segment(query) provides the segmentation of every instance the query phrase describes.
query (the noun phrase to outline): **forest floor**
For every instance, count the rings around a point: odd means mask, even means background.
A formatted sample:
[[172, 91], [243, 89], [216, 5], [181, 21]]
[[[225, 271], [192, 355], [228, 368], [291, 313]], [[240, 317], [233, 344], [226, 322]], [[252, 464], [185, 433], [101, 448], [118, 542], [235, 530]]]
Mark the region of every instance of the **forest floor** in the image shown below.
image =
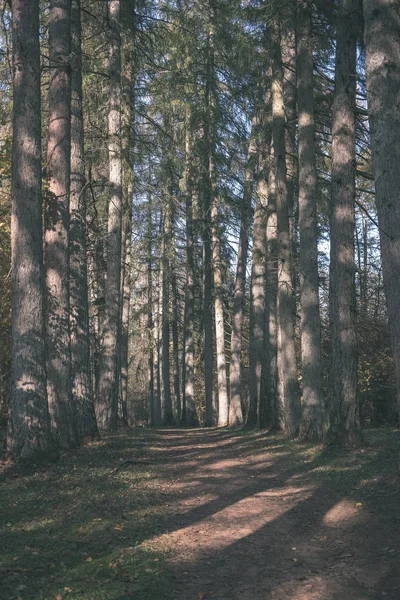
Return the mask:
[[0, 600], [333, 600], [400, 599], [400, 510], [399, 431], [385, 429], [366, 432], [365, 447], [347, 453], [284, 440], [281, 436], [255, 432], [218, 430], [138, 429], [109, 436], [90, 444], [73, 454], [64, 454], [56, 464], [27, 469], [4, 465], [0, 480]]

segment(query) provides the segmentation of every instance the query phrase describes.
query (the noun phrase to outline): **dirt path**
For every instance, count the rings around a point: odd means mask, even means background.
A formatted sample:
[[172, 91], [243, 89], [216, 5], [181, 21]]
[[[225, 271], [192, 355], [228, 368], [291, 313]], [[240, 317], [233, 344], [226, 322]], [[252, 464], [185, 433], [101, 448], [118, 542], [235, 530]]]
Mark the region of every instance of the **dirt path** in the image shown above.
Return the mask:
[[228, 432], [212, 430], [162, 430], [148, 440], [144, 452], [162, 466], [160, 482], [171, 499], [167, 516], [160, 525], [163, 533], [153, 541], [154, 548], [172, 548], [169, 564], [174, 581], [171, 600], [210, 600], [220, 598], [227, 600], [329, 600], [400, 599], [400, 551], [399, 488], [398, 475], [385, 475], [385, 466], [393, 465], [393, 448], [386, 454], [372, 447], [344, 455], [326, 455], [306, 446], [289, 444], [277, 437], [269, 438], [261, 434], [231, 436]]

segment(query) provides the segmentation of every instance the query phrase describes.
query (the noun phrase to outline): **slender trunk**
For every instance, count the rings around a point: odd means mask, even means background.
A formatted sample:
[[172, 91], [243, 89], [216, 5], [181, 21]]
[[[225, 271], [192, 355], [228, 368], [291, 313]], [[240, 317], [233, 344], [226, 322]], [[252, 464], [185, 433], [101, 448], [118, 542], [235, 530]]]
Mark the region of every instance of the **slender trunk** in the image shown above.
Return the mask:
[[110, 199], [108, 209], [108, 229], [107, 276], [105, 296], [105, 316], [102, 337], [102, 351], [99, 384], [99, 392], [96, 402], [96, 409], [98, 424], [100, 428], [112, 431], [117, 428], [119, 385], [118, 360], [120, 329], [120, 312], [121, 300], [120, 296], [121, 268], [122, 208], [122, 169], [121, 146], [121, 49], [120, 26], [120, 0], [110, 0], [109, 5], [110, 43], [109, 68], [110, 94], [108, 116], [108, 140]]
[[332, 350], [329, 392], [329, 418], [327, 434], [327, 441], [342, 444], [353, 444], [360, 438], [360, 430], [357, 400], [357, 345], [355, 323], [356, 304], [354, 251], [355, 207], [355, 113], [356, 91], [356, 46], [357, 32], [355, 11], [357, 0], [340, 0], [337, 25], [335, 88], [332, 122], [332, 191], [330, 289], [330, 313], [332, 340]]
[[86, 206], [84, 142], [81, 43], [81, 0], [73, 0], [71, 18], [71, 55], [73, 59], [71, 78], [71, 167], [70, 190], [70, 231], [69, 248], [70, 282], [70, 319], [72, 382], [72, 397], [76, 415], [76, 421], [79, 438], [94, 437], [98, 434], [94, 408], [90, 361], [89, 317], [88, 294], [86, 232]]
[[214, 348], [213, 339], [213, 302], [212, 298], [213, 292], [213, 264], [212, 223], [212, 198], [213, 194], [211, 178], [213, 162], [210, 158], [212, 153], [213, 134], [212, 127], [212, 119], [213, 93], [212, 84], [214, 74], [212, 60], [214, 7], [210, 4], [211, 9], [209, 39], [205, 105], [205, 130], [203, 141], [203, 157], [204, 161], [203, 170], [204, 174], [203, 213], [203, 313], [204, 339], [204, 365], [205, 387], [205, 427], [216, 424], [217, 418], [217, 412], [214, 400], [214, 367], [213, 352]]
[[[288, 200], [289, 226], [292, 256], [296, 257], [297, 241], [298, 217], [297, 194], [297, 175], [298, 169], [297, 160], [296, 137], [297, 113], [296, 107], [297, 93], [296, 43], [296, 34], [295, 19], [294, 14], [297, 18], [296, 8], [294, 0], [290, 0], [289, 5], [294, 10], [284, 20], [282, 24], [282, 38], [281, 42], [283, 67], [283, 84], [285, 119], [285, 139], [287, 178]], [[295, 287], [297, 276], [293, 258], [292, 261], [292, 285]]]
[[247, 425], [256, 426], [258, 422], [260, 403], [262, 373], [265, 318], [265, 263], [266, 237], [266, 209], [268, 193], [266, 182], [262, 177], [257, 187], [254, 221], [251, 280], [250, 289], [250, 320], [249, 343], [249, 407], [247, 417]]
[[246, 273], [248, 254], [248, 247], [252, 200], [256, 152], [256, 118], [253, 116], [252, 130], [250, 135], [243, 196], [237, 264], [232, 314], [231, 350], [230, 371], [230, 391], [229, 426], [235, 426], [243, 424], [241, 389], [241, 365], [242, 331], [243, 315], [245, 296]]
[[[162, 393], [163, 395], [161, 372], [162, 364], [162, 357], [160, 351], [160, 331], [161, 309], [161, 304], [162, 300], [160, 290], [162, 290], [162, 266], [160, 263], [160, 271], [158, 274], [158, 288], [156, 296], [156, 301], [154, 307], [153, 336], [154, 387], [154, 420], [153, 425], [159, 427], [162, 423]], [[161, 214], [161, 222], [163, 222], [163, 218]]]
[[[275, 179], [274, 154], [272, 144], [265, 165], [265, 176], [267, 180], [268, 194], [268, 201], [266, 223], [266, 250], [265, 283], [266, 287], [265, 296], [265, 321], [264, 344], [264, 357], [262, 379], [262, 386], [259, 421], [260, 427], [272, 429], [277, 427], [278, 423], [277, 404], [277, 387], [278, 381], [277, 358], [277, 304], [278, 282], [278, 258], [277, 235], [276, 190]], [[272, 115], [268, 118], [272, 121]]]
[[179, 325], [178, 320], [178, 298], [176, 274], [176, 259], [175, 240], [173, 235], [171, 253], [172, 253], [171, 262], [171, 301], [172, 307], [171, 322], [173, 354], [173, 414], [175, 423], [180, 423], [181, 419], [181, 406], [180, 383], [179, 356], [179, 334], [178, 329]]
[[148, 198], [147, 221], [147, 284], [148, 294], [147, 317], [148, 339], [148, 376], [149, 380], [148, 395], [148, 424], [151, 426], [155, 425], [155, 393], [156, 393], [154, 377], [154, 356], [155, 346], [153, 338], [153, 276], [152, 271], [153, 267], [152, 254], [152, 201], [150, 193]]
[[7, 449], [12, 457], [35, 460], [53, 452], [47, 399], [43, 301], [44, 280], [42, 246], [41, 142], [40, 56], [39, 37], [39, 0], [12, 0], [13, 83], [12, 191], [11, 243], [12, 247], [12, 336], [11, 361], [11, 395], [9, 411]]
[[172, 405], [170, 378], [170, 279], [170, 269], [171, 265], [170, 261], [172, 246], [173, 216], [172, 200], [172, 190], [168, 189], [167, 205], [165, 213], [165, 225], [163, 237], [162, 270], [162, 368], [163, 390], [164, 410], [163, 425], [170, 425], [174, 424], [174, 419]]
[[363, 260], [362, 273], [361, 282], [362, 280], [361, 289], [361, 299], [362, 297], [361, 308], [364, 316], [368, 315], [367, 314], [368, 304], [368, 219], [367, 215], [363, 214], [362, 222], [363, 226]]
[[398, 192], [400, 188], [399, 155], [400, 154], [399, 141], [400, 121], [398, 107], [400, 80], [400, 41], [399, 37], [400, 19], [397, 3], [386, 0], [364, 0], [365, 38], [367, 61], [367, 95], [370, 120], [373, 161], [377, 208], [379, 219], [383, 269], [383, 277], [386, 295], [397, 388], [398, 413], [400, 418], [400, 296], [399, 288], [400, 274], [400, 208], [398, 200]]
[[183, 421], [185, 425], [194, 426], [198, 425], [198, 418], [196, 410], [194, 394], [194, 286], [195, 275], [193, 219], [193, 203], [192, 196], [193, 192], [192, 169], [192, 157], [193, 145], [191, 127], [191, 110], [187, 107], [186, 118], [185, 159], [185, 179], [184, 183], [185, 187], [186, 215], [186, 283], [185, 306], [184, 335], [183, 388], [183, 403], [184, 407], [183, 412]]
[[209, 179], [211, 214], [212, 252], [212, 265], [214, 292], [214, 301], [215, 323], [217, 369], [218, 411], [218, 426], [224, 426], [228, 424], [228, 412], [229, 408], [225, 351], [225, 333], [223, 299], [223, 278], [221, 258], [219, 222], [216, 177], [215, 152], [216, 111], [215, 66], [214, 61], [215, 45], [215, 7], [214, 0], [209, 0], [210, 15], [208, 39], [208, 72], [207, 76], [208, 100], [208, 113], [207, 117], [208, 125], [208, 141]]
[[132, 215], [131, 200], [133, 191], [131, 181], [128, 185], [127, 198], [127, 205], [123, 217], [122, 253], [123, 255], [122, 274], [121, 297], [122, 304], [121, 309], [121, 325], [120, 348], [120, 396], [122, 423], [127, 426], [129, 422], [128, 407], [128, 387], [129, 365], [129, 331], [130, 309], [131, 281], [131, 261]]
[[280, 421], [284, 432], [291, 436], [297, 435], [300, 421], [300, 402], [296, 363], [294, 321], [294, 301], [291, 277], [292, 267], [291, 245], [289, 227], [288, 202], [288, 193], [286, 177], [285, 148], [285, 120], [283, 94], [283, 76], [279, 26], [274, 24], [273, 31], [274, 39], [272, 93], [273, 139], [276, 175], [276, 195], [278, 238], [278, 288], [277, 303], [278, 325], [278, 365]]
[[300, 238], [300, 291], [301, 313], [301, 348], [303, 393], [301, 435], [305, 439], [311, 441], [320, 441], [322, 436], [323, 410], [323, 386], [321, 352], [321, 329], [319, 305], [318, 242], [317, 217], [317, 176], [315, 159], [314, 120], [313, 51], [311, 5], [305, 0], [299, 7], [297, 14], [298, 26], [297, 68], [299, 137], [299, 216]]
[[[122, 143], [124, 192], [123, 197], [122, 248], [121, 279], [121, 327], [120, 350], [120, 401], [122, 420], [125, 425], [129, 424], [128, 405], [129, 350], [129, 329], [131, 286], [132, 206], [133, 192], [134, 147], [135, 101], [134, 94], [135, 72], [135, 33], [134, 12], [135, 2], [129, 13], [125, 14], [124, 25], [125, 34], [122, 47], [122, 92], [123, 96], [122, 113]], [[129, 6], [125, 6], [126, 11]]]
[[47, 168], [48, 190], [46, 196], [45, 219], [45, 260], [47, 293], [46, 298], [46, 310], [47, 384], [49, 408], [53, 430], [61, 446], [66, 448], [78, 442], [77, 433], [74, 426], [74, 408], [71, 395], [71, 354], [69, 321], [70, 315], [69, 234], [70, 156], [71, 124], [71, 73], [69, 64], [71, 53], [71, 4], [69, 0], [51, 0], [49, 18], [49, 58], [50, 62], [48, 143], [47, 150]]

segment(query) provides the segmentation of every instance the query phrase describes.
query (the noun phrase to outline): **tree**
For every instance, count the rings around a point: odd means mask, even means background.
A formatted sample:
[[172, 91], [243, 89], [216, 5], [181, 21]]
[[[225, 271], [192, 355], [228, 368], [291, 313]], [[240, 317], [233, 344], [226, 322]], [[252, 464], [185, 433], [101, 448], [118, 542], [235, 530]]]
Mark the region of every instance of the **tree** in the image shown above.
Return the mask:
[[212, 253], [212, 265], [214, 292], [215, 329], [216, 347], [218, 406], [218, 426], [224, 426], [228, 424], [228, 416], [229, 406], [225, 352], [225, 323], [222, 290], [223, 278], [220, 242], [217, 188], [215, 156], [216, 148], [216, 100], [214, 55], [215, 47], [215, 5], [214, 0], [209, 0], [209, 11], [210, 9], [208, 40], [207, 90], [207, 137], [209, 184], [211, 215]]
[[285, 119], [283, 95], [283, 75], [279, 24], [274, 23], [272, 32], [273, 40], [272, 108], [273, 122], [273, 141], [276, 177], [276, 189], [278, 260], [278, 285], [277, 304], [278, 326], [278, 380], [279, 388], [278, 392], [280, 420], [284, 432], [291, 436], [297, 435], [300, 421], [300, 406], [295, 349], [294, 322], [294, 302], [291, 276], [292, 272], [292, 264], [288, 206], [288, 192], [286, 174], [285, 151]]
[[400, 18], [397, 6], [388, 0], [364, 0], [365, 37], [368, 111], [370, 124], [377, 209], [379, 219], [384, 283], [385, 287], [397, 386], [398, 411], [400, 416], [400, 325], [399, 321], [400, 299], [399, 287], [400, 275], [400, 207], [398, 200], [398, 193], [400, 181], [399, 166], [399, 140], [400, 121], [398, 111], [394, 109], [398, 104], [400, 81], [400, 40], [399, 36]]
[[237, 261], [237, 265], [232, 312], [231, 350], [230, 371], [230, 391], [229, 426], [235, 426], [243, 424], [242, 400], [241, 395], [241, 360], [243, 316], [245, 296], [246, 274], [248, 254], [249, 234], [251, 214], [251, 205], [253, 194], [255, 165], [257, 153], [256, 137], [257, 131], [257, 118], [253, 117], [248, 149], [248, 153], [241, 211], [240, 232]]
[[13, 78], [12, 205], [11, 239], [12, 243], [12, 281], [13, 303], [12, 311], [11, 390], [7, 444], [7, 451], [16, 458], [35, 459], [50, 454], [53, 450], [47, 399], [43, 300], [44, 280], [42, 245], [41, 141], [39, 15], [39, 1], [12, 0]]
[[69, 214], [71, 157], [70, 153], [71, 135], [71, 72], [70, 67], [71, 45], [71, 2], [67, 0], [51, 0], [49, 18], [49, 60], [50, 64], [48, 137], [47, 142], [47, 192], [45, 196], [45, 231], [46, 309], [47, 385], [49, 408], [53, 430], [61, 446], [67, 448], [78, 443], [71, 386], [70, 294], [69, 244], [70, 226]]
[[360, 434], [359, 416], [357, 402], [357, 344], [355, 324], [356, 299], [355, 288], [354, 237], [355, 219], [354, 215], [355, 199], [355, 125], [356, 91], [356, 45], [358, 30], [356, 9], [358, 0], [340, 0], [337, 24], [335, 90], [332, 114], [332, 195], [330, 273], [330, 315], [332, 343], [332, 350], [330, 371], [327, 440], [332, 443], [353, 444], [358, 441]]
[[120, 292], [121, 272], [122, 212], [122, 168], [121, 145], [121, 47], [120, 24], [120, 0], [109, 0], [110, 48], [109, 63], [108, 67], [110, 85], [109, 92], [108, 129], [109, 176], [110, 196], [108, 208], [107, 265], [107, 275], [105, 295], [105, 316], [102, 335], [102, 351], [98, 390], [96, 398], [96, 412], [98, 425], [101, 429], [115, 430], [117, 426], [119, 383], [118, 362], [118, 348], [120, 328], [120, 316], [121, 296]]
[[94, 410], [90, 363], [89, 315], [88, 300], [86, 230], [86, 193], [84, 143], [81, 38], [81, 0], [72, 0], [71, 25], [71, 55], [73, 60], [71, 72], [71, 146], [70, 207], [69, 264], [70, 268], [70, 325], [71, 347], [72, 389], [72, 400], [76, 416], [76, 423], [79, 439], [97, 436], [97, 426]]
[[319, 441], [322, 436], [323, 410], [323, 390], [321, 352], [321, 333], [319, 305], [317, 205], [316, 199], [317, 189], [317, 176], [315, 158], [315, 145], [313, 69], [312, 48], [313, 50], [311, 7], [307, 0], [299, 5], [297, 16], [298, 38], [297, 49], [297, 86], [299, 152], [299, 217], [300, 239], [300, 277], [302, 373], [303, 395], [301, 429], [301, 434], [304, 439]]

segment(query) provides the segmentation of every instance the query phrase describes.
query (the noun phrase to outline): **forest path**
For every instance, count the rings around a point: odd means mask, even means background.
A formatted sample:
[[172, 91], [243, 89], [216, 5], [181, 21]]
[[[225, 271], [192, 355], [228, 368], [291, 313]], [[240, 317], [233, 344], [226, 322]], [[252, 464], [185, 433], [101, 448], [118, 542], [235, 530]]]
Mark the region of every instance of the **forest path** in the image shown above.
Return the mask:
[[327, 450], [257, 431], [231, 431], [223, 429], [147, 429], [122, 430], [62, 455], [56, 463], [25, 466], [0, 463], [0, 600], [380, 600], [400, 600], [399, 430], [368, 431], [365, 447], [350, 452]]
[[173, 552], [167, 563], [173, 574], [173, 591], [167, 596], [173, 600], [267, 600], [358, 600], [385, 598], [400, 599], [400, 523], [398, 507], [399, 476], [391, 474], [396, 454], [395, 448], [378, 449], [372, 446], [348, 453], [325, 452], [313, 446], [288, 442], [277, 436], [269, 437], [262, 433], [235, 434], [225, 430], [166, 430], [158, 430], [145, 451], [146, 455], [156, 457], [157, 463], [163, 465], [159, 482], [172, 499], [162, 523], [163, 533], [152, 541], [154, 548], [170, 548]]

